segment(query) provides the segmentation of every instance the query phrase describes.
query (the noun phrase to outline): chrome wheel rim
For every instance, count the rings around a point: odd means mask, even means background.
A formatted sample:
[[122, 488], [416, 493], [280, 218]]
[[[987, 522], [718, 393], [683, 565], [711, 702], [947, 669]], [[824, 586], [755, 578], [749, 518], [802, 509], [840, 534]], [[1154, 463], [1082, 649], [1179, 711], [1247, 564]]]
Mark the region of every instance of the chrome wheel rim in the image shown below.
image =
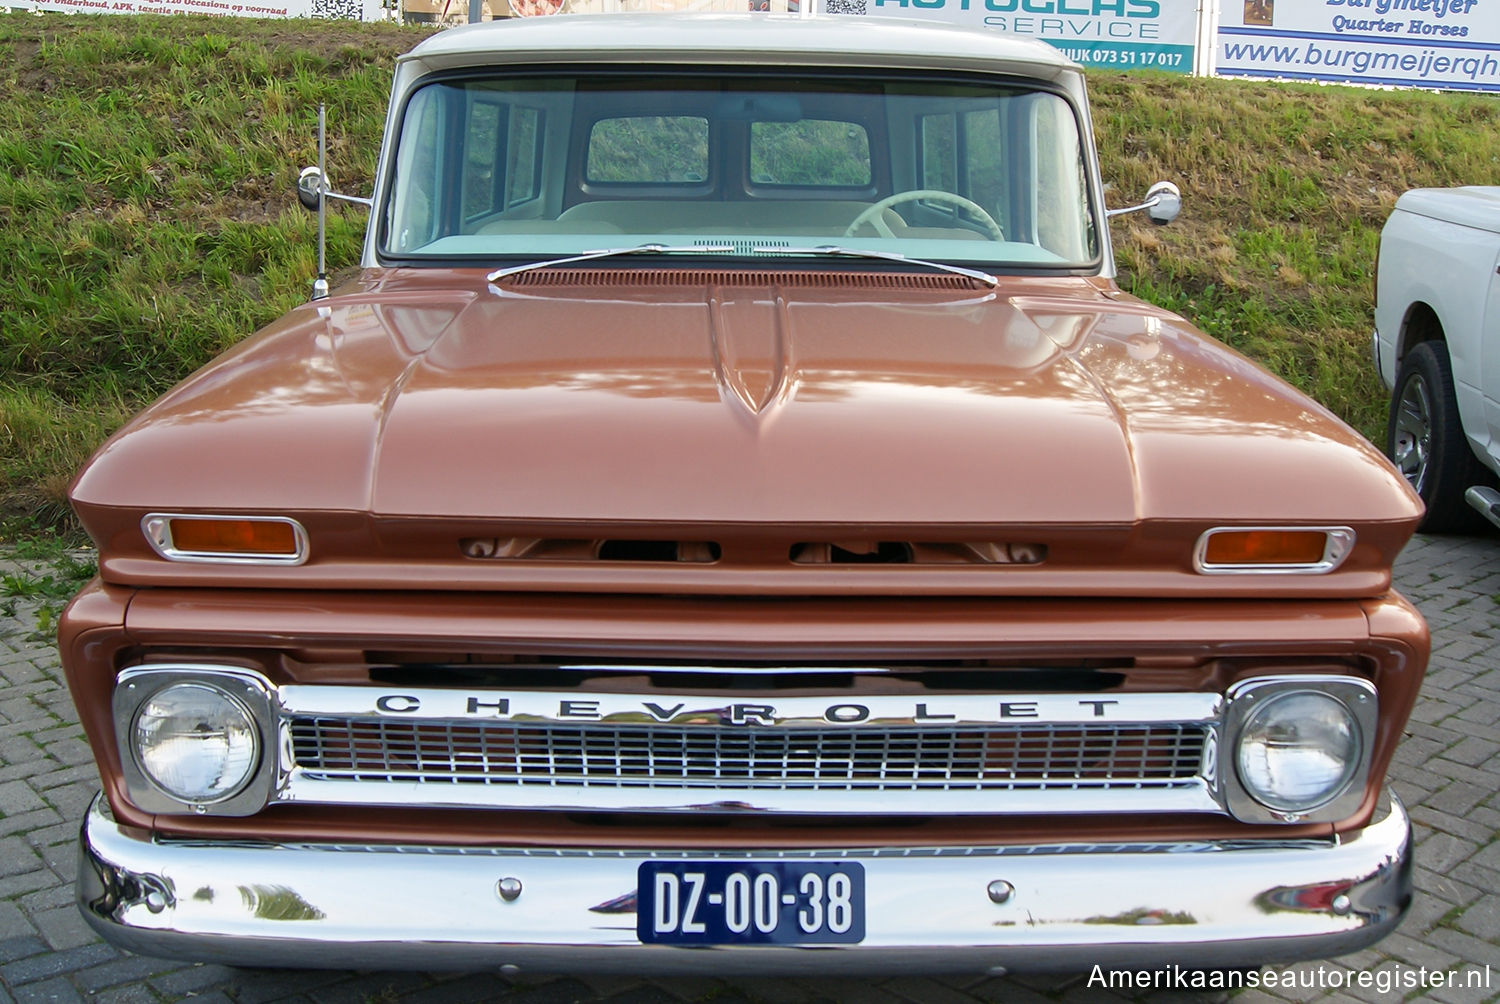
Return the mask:
[[1431, 436], [1431, 409], [1429, 393], [1424, 378], [1415, 376], [1405, 384], [1398, 406], [1392, 446], [1393, 461], [1407, 481], [1420, 493], [1424, 487], [1429, 467]]

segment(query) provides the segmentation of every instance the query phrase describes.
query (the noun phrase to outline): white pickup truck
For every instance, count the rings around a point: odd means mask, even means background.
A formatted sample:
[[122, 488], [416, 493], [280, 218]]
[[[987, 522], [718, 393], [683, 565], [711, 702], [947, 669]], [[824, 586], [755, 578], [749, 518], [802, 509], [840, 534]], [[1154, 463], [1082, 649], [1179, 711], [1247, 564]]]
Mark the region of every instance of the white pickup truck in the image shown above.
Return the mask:
[[1480, 527], [1479, 515], [1500, 527], [1500, 491], [1496, 491], [1496, 472], [1500, 472], [1500, 187], [1463, 187], [1450, 189], [1414, 189], [1401, 196], [1383, 230], [1378, 258], [1375, 329], [1372, 348], [1380, 378], [1393, 393], [1387, 431], [1387, 453], [1428, 506], [1421, 530], [1433, 532], [1458, 531]]

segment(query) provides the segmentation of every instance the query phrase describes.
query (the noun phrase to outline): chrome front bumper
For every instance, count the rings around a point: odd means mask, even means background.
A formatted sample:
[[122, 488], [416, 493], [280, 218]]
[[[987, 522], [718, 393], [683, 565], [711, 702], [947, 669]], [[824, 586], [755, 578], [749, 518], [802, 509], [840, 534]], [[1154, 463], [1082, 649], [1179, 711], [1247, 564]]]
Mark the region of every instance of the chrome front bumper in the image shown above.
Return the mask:
[[[1357, 836], [1337, 841], [1245, 841], [1008, 847], [855, 849], [846, 851], [638, 852], [308, 844], [263, 844], [145, 839], [116, 825], [101, 798], [95, 801], [83, 826], [77, 897], [86, 918], [109, 942], [142, 954], [257, 966], [392, 968], [736, 974], [1082, 970], [1094, 967], [1228, 967], [1334, 956], [1364, 948], [1395, 928], [1410, 902], [1411, 828], [1405, 810], [1392, 795], [1389, 809]], [[631, 905], [638, 865], [645, 858], [839, 858], [863, 862], [866, 874], [866, 938], [859, 945], [810, 948], [763, 946], [684, 948], [641, 945]], [[1008, 897], [987, 891], [997, 880], [1014, 888]]]

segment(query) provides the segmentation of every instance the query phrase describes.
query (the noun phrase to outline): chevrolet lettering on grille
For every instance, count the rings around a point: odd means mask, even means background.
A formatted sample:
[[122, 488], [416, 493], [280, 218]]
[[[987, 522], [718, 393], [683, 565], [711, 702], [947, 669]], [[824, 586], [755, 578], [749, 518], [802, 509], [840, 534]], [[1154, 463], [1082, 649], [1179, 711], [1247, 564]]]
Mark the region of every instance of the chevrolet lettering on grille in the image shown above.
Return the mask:
[[[697, 695], [654, 696], [649, 699], [620, 695], [541, 692], [493, 693], [422, 689], [373, 693], [367, 713], [387, 717], [483, 719], [517, 721], [656, 723], [690, 726], [764, 726], [893, 724], [973, 724], [1018, 722], [1073, 723], [1116, 721], [1185, 721], [1210, 719], [1218, 715], [1220, 697], [1212, 694], [968, 695], [918, 700], [893, 697], [863, 697], [857, 701], [822, 698], [783, 699], [775, 703], [727, 700], [723, 696]], [[283, 687], [283, 705], [298, 711], [321, 712], [309, 687]], [[348, 694], [339, 694], [342, 711], [347, 711]]]

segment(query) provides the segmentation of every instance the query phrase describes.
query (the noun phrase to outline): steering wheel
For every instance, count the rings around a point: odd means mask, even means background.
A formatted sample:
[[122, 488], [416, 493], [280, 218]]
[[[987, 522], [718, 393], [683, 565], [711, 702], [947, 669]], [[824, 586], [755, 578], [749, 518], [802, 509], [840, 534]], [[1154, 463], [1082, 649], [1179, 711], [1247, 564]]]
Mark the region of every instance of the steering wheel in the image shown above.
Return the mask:
[[964, 209], [977, 216], [984, 228], [992, 239], [1002, 242], [1006, 239], [999, 224], [982, 206], [967, 198], [947, 191], [922, 189], [905, 191], [891, 195], [867, 207], [849, 224], [844, 233], [845, 237], [853, 236], [860, 226], [869, 223], [881, 237], [892, 238], [896, 236], [882, 218], [883, 211], [895, 205], [911, 201], [924, 200], [946, 203]]

